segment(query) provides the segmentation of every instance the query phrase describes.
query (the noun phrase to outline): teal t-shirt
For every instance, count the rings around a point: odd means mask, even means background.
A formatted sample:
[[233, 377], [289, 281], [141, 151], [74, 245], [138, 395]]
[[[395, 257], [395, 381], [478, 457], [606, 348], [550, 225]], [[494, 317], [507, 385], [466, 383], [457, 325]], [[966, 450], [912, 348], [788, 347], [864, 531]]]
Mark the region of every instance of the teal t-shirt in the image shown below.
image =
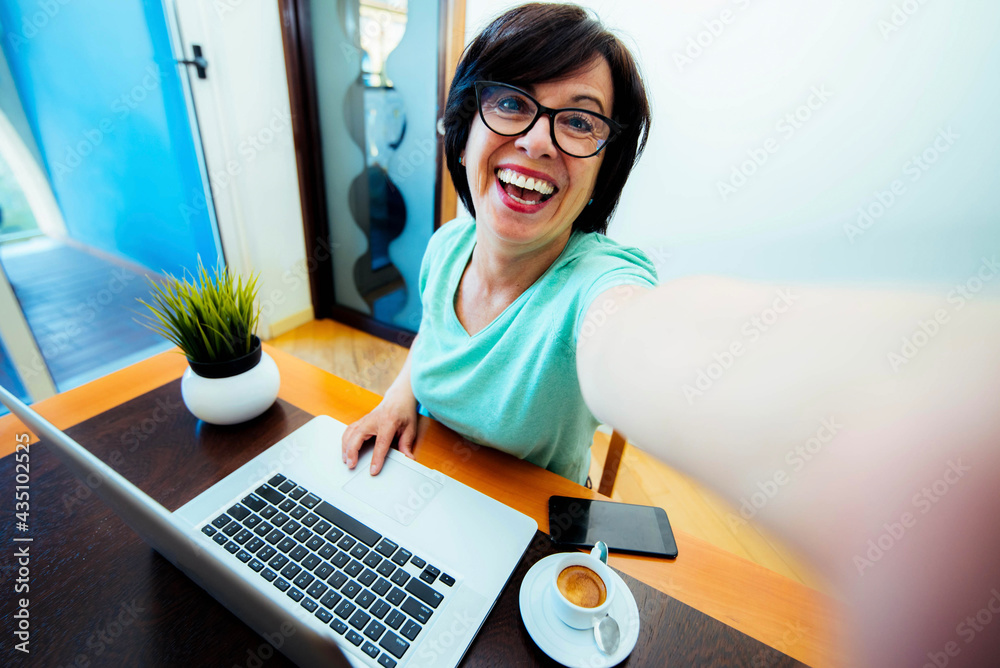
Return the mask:
[[593, 435], [599, 423], [584, 402], [579, 385], [575, 359], [577, 337], [590, 303], [606, 290], [625, 283], [656, 287], [656, 267], [641, 250], [621, 245], [601, 234], [573, 232], [564, 250], [544, 274], [487, 326], [471, 337], [459, 321], [454, 307], [458, 284], [475, 246], [475, 220], [461, 217], [437, 229], [428, 243], [419, 277], [423, 314], [411, 361], [411, 386], [424, 414], [433, 417], [474, 442], [500, 449], [582, 484], [587, 479]]

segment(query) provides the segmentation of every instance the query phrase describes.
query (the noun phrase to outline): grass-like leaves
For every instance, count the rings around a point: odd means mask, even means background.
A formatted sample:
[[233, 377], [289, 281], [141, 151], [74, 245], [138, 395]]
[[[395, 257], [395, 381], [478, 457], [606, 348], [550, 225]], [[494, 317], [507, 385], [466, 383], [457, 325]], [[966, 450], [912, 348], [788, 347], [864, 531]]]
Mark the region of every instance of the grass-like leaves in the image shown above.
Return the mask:
[[217, 269], [210, 275], [199, 259], [197, 275], [180, 279], [168, 274], [166, 280], [161, 284], [150, 278], [152, 304], [138, 299], [150, 311], [139, 322], [177, 345], [191, 361], [203, 363], [231, 361], [251, 352], [253, 336], [257, 326], [260, 310], [253, 305], [257, 291], [257, 276], [253, 274], [245, 284], [242, 278], [234, 279], [227, 268]]

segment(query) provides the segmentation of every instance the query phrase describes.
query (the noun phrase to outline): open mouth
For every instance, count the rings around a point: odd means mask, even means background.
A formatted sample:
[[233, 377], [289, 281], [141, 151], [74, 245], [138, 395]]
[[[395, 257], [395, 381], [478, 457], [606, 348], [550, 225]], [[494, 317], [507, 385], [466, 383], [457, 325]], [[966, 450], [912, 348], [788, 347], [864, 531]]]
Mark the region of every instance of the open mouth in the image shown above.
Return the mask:
[[555, 185], [543, 179], [537, 179], [529, 177], [507, 168], [501, 169], [496, 169], [496, 175], [501, 187], [512, 200], [524, 205], [537, 205], [550, 199], [559, 190]]

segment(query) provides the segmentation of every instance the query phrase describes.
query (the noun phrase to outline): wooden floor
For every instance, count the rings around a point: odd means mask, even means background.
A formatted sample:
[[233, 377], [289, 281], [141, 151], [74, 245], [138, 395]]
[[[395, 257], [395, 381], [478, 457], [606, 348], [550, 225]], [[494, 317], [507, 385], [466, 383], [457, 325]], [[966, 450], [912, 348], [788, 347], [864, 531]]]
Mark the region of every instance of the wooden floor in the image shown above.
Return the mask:
[[[664, 507], [672, 525], [726, 550], [806, 585], [825, 591], [822, 581], [785, 548], [750, 524], [738, 527], [729, 519], [735, 516], [734, 508], [696, 482], [656, 460], [631, 444], [627, 443], [612, 498], [623, 502]], [[378, 394], [384, 394], [405, 361], [407, 349], [330, 320], [318, 320], [306, 324], [269, 342], [276, 347]], [[595, 488], [600, 478], [609, 438], [608, 434], [598, 431], [592, 451], [591, 475]]]

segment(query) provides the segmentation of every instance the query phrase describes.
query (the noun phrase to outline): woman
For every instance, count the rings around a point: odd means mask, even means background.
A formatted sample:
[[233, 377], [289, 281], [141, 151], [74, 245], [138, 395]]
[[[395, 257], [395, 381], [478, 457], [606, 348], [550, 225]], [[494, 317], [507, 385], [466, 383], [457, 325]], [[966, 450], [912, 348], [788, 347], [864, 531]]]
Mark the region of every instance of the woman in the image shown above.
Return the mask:
[[636, 64], [624, 46], [581, 8], [571, 5], [530, 4], [512, 9], [491, 23], [469, 46], [453, 80], [444, 118], [446, 159], [459, 195], [472, 217], [451, 221], [433, 235], [419, 274], [424, 316], [404, 368], [374, 412], [349, 427], [343, 440], [344, 460], [353, 467], [363, 440], [376, 436], [371, 472], [378, 473], [392, 439], [398, 435], [400, 451], [410, 454], [416, 431], [417, 407], [475, 442], [499, 448], [583, 484], [588, 476], [590, 446], [597, 425], [580, 392], [575, 357], [580, 328], [588, 307], [610, 290], [631, 292], [656, 286], [656, 270], [642, 251], [621, 246], [603, 236], [629, 173], [645, 143], [650, 120], [646, 95]]

